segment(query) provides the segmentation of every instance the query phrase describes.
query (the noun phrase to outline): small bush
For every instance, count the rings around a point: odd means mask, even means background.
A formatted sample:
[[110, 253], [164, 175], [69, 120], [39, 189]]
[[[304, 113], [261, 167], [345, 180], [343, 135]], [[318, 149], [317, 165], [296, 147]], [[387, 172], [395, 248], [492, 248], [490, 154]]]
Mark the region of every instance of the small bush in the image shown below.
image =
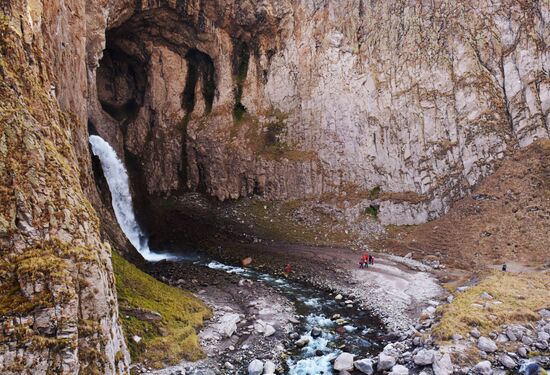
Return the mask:
[[365, 209], [365, 214], [371, 217], [376, 219], [378, 217], [379, 207], [380, 206], [375, 205], [371, 205]]

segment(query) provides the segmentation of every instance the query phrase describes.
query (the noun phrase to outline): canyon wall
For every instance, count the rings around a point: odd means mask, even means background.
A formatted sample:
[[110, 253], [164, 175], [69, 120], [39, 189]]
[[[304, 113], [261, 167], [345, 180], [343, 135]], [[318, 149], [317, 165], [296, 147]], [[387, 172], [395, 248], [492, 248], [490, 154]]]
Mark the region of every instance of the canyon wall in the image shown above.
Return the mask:
[[169, 195], [185, 190], [201, 190], [222, 200], [257, 194], [273, 199], [320, 198], [329, 193], [344, 196], [381, 188], [379, 217], [383, 223], [418, 224], [444, 213], [454, 200], [468, 193], [510, 149], [530, 144], [533, 140], [550, 136], [550, 56], [547, 42], [550, 38], [550, 4], [539, 1], [383, 1], [350, 0], [340, 1], [272, 0], [268, 1], [222, 1], [145, 2], [107, 23], [106, 52], [100, 61], [96, 79], [90, 79], [89, 117], [97, 130], [131, 160], [147, 195]]
[[111, 261], [111, 246], [101, 238], [99, 220], [89, 200], [95, 188], [91, 179], [86, 126], [86, 94], [87, 90], [85, 1], [51, 1], [47, 2], [10, 0], [0, 2], [0, 333], [0, 374], [128, 374], [130, 359], [119, 322], [118, 307]]

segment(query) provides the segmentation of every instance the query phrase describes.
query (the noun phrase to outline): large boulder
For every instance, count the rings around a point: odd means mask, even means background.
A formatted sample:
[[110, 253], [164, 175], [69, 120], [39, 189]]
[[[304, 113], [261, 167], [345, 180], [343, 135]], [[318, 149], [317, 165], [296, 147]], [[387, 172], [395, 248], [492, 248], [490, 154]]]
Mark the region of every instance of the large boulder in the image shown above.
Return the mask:
[[248, 375], [262, 375], [264, 368], [264, 363], [261, 361], [257, 359], [255, 359], [249, 364], [248, 369]]
[[436, 352], [432, 350], [422, 349], [415, 356], [414, 354], [413, 360], [415, 364], [423, 366], [426, 365], [431, 365], [434, 361], [435, 353]]
[[492, 340], [486, 337], [483, 336], [478, 339], [477, 347], [481, 350], [488, 353], [492, 353], [496, 351], [497, 347], [496, 343]]
[[362, 373], [369, 375], [371, 375], [374, 373], [373, 362], [371, 359], [360, 359], [362, 360], [355, 361], [354, 364], [355, 369]]
[[334, 363], [334, 370], [339, 371], [348, 370], [352, 370], [354, 366], [354, 355], [349, 353], [343, 352], [336, 359]]
[[434, 375], [449, 375], [453, 373], [453, 365], [449, 354], [447, 353], [442, 356], [435, 356], [434, 361], [432, 365], [432, 368]]
[[378, 370], [380, 371], [384, 370], [388, 370], [393, 367], [396, 363], [396, 359], [394, 356], [388, 355], [384, 353], [381, 353], [378, 358]]

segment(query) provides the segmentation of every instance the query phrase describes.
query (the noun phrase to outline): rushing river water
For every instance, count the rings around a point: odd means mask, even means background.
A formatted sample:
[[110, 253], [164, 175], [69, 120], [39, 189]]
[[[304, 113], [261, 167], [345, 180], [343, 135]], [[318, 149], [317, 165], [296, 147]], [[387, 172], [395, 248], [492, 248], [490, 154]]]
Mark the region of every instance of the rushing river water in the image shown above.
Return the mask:
[[383, 338], [383, 330], [378, 320], [366, 311], [336, 299], [324, 292], [307, 285], [276, 277], [248, 268], [244, 268], [227, 265], [211, 260], [198, 257], [181, 257], [171, 254], [156, 253], [149, 248], [148, 240], [135, 218], [126, 169], [111, 146], [99, 136], [94, 135], [89, 137], [93, 153], [99, 158], [111, 193], [113, 209], [119, 225], [131, 243], [146, 260], [153, 261], [168, 259], [175, 261], [190, 262], [206, 267], [233, 274], [264, 283], [275, 289], [293, 303], [298, 314], [303, 317], [299, 322], [297, 331], [308, 344], [301, 348], [297, 348], [292, 351], [286, 364], [289, 374], [301, 375], [332, 374], [332, 362], [344, 349], [360, 357], [380, 351]]
[[308, 344], [302, 348], [297, 348], [293, 350], [286, 364], [289, 374], [301, 375], [332, 374], [332, 361], [342, 352], [342, 348], [360, 358], [378, 353], [382, 348], [384, 339], [383, 328], [378, 319], [374, 318], [370, 313], [342, 300], [338, 301], [332, 296], [311, 286], [276, 277], [252, 269], [225, 265], [216, 261], [207, 262], [208, 267], [239, 275], [245, 278], [262, 282], [275, 289], [293, 303], [298, 314], [303, 317], [297, 327], [297, 331]]

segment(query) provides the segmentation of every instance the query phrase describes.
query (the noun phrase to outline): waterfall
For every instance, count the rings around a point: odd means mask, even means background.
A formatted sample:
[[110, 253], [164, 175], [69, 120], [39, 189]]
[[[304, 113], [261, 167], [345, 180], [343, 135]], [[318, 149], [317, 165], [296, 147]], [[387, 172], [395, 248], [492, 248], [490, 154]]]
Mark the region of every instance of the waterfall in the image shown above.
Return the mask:
[[124, 165], [117, 155], [113, 148], [104, 140], [100, 136], [92, 135], [88, 138], [92, 148], [92, 153], [100, 159], [104, 175], [107, 181], [111, 195], [113, 209], [117, 220], [122, 230], [130, 242], [146, 260], [155, 261], [170, 258], [170, 255], [154, 253], [150, 250], [147, 236], [144, 234], [136, 220], [133, 206], [132, 197], [130, 193], [128, 175]]

